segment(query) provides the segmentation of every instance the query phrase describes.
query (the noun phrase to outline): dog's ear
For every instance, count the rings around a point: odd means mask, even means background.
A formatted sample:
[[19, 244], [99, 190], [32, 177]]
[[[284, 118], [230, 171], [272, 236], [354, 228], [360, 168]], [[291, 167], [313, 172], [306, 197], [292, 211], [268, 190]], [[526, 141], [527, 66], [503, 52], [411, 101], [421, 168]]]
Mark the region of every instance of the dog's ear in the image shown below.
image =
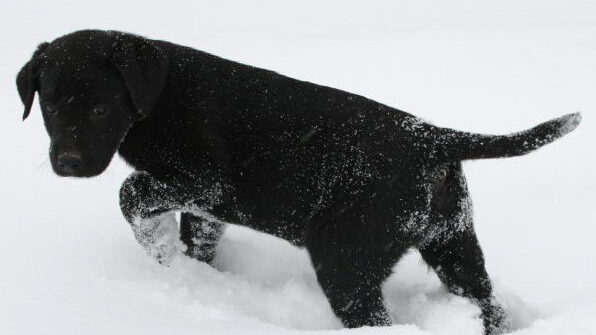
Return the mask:
[[112, 61], [120, 73], [128, 90], [137, 111], [143, 117], [149, 115], [163, 87], [166, 78], [168, 59], [164, 51], [162, 50], [151, 41], [139, 36], [131, 35], [119, 35], [114, 45], [115, 49]]
[[35, 94], [40, 88], [39, 78], [40, 74], [40, 64], [44, 56], [43, 54], [49, 43], [45, 42], [40, 44], [30, 60], [26, 63], [18, 73], [16, 83], [19, 94], [24, 106], [23, 121], [27, 118], [30, 113], [34, 99]]

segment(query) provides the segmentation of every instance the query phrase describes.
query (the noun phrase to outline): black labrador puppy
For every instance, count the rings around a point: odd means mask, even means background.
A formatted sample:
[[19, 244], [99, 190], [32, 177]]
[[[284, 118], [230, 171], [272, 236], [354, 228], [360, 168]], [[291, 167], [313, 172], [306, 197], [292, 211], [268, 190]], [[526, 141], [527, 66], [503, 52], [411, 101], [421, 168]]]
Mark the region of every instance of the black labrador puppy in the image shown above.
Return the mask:
[[[289, 78], [274, 72], [230, 61], [187, 47], [115, 31], [82, 30], [41, 45], [17, 76], [18, 91], [25, 106], [24, 119], [29, 113], [37, 91], [50, 142], [50, 158], [54, 172], [61, 176], [91, 177], [104, 172], [116, 151], [136, 170], [121, 186], [121, 207], [138, 240], [161, 262], [166, 263], [180, 250], [199, 260], [210, 262], [224, 222], [232, 222], [280, 237], [308, 250], [320, 284], [332, 308], [346, 327], [390, 325], [392, 321], [383, 304], [381, 286], [394, 265], [409, 248], [416, 248], [452, 293], [469, 298], [479, 306], [487, 334], [507, 329], [507, 315], [494, 298], [472, 222], [472, 209], [461, 165], [462, 160], [518, 156], [529, 152], [572, 131], [580, 122], [580, 114], [570, 114], [512, 135], [481, 135], [437, 127], [404, 112], [351, 93]], [[179, 230], [174, 214], [182, 211]]]

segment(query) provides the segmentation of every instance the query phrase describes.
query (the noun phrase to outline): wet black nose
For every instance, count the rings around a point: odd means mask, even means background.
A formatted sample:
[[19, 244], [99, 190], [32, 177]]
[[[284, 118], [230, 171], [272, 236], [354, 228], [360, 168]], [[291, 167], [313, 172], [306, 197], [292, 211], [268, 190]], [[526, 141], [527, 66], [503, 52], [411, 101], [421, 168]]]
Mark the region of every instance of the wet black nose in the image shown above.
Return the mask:
[[74, 173], [80, 170], [82, 164], [82, 160], [80, 155], [72, 153], [63, 153], [58, 156], [57, 160], [58, 166], [63, 172], [68, 173]]

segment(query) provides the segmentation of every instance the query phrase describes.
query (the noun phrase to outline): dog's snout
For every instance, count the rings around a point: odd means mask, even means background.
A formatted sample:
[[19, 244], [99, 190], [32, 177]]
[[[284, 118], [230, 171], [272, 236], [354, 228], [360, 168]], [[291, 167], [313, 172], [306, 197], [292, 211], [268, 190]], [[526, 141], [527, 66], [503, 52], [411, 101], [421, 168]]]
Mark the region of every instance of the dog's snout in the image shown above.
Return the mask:
[[82, 165], [82, 159], [80, 155], [73, 153], [63, 153], [58, 156], [57, 160], [58, 166], [62, 172], [69, 174], [75, 173], [75, 172], [79, 171]]

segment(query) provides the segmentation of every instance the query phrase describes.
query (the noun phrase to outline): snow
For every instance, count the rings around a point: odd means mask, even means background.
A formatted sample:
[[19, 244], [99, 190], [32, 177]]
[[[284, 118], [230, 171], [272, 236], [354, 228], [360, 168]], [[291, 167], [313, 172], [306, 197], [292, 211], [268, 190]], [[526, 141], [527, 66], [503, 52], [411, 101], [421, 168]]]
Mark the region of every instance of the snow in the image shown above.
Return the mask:
[[[2, 82], [0, 124], [0, 174], [2, 219], [0, 237], [0, 334], [409, 334], [482, 334], [478, 310], [471, 302], [448, 293], [414, 251], [399, 263], [383, 288], [395, 325], [387, 328], [342, 329], [321, 292], [306, 253], [277, 238], [230, 225], [219, 246], [214, 268], [169, 252], [169, 267], [160, 266], [139, 246], [118, 207], [118, 189], [130, 171], [118, 158], [102, 176], [88, 180], [54, 177], [47, 159], [48, 142], [37, 105], [26, 123], [20, 121], [22, 108], [13, 79], [39, 43], [81, 28], [120, 29], [188, 45], [222, 56], [274, 70], [294, 77], [348, 90], [399, 108], [439, 125], [468, 131], [507, 134], [574, 111], [583, 111], [584, 122], [571, 134], [528, 156], [504, 160], [473, 161], [464, 165], [474, 205], [475, 225], [498, 296], [511, 313], [515, 335], [596, 334], [596, 266], [595, 192], [596, 188], [596, 127], [592, 121], [596, 80], [596, 5], [591, 1], [524, 1], [474, 2], [470, 1], [374, 2], [329, 2], [301, 1], [299, 5], [272, 1], [249, 2], [201, 1], [190, 3], [174, 1], [139, 4], [110, 0], [81, 2], [62, 0], [47, 2], [7, 0], [0, 16], [0, 41], [4, 47], [0, 67]], [[576, 117], [569, 119], [569, 128], [577, 123]]]

